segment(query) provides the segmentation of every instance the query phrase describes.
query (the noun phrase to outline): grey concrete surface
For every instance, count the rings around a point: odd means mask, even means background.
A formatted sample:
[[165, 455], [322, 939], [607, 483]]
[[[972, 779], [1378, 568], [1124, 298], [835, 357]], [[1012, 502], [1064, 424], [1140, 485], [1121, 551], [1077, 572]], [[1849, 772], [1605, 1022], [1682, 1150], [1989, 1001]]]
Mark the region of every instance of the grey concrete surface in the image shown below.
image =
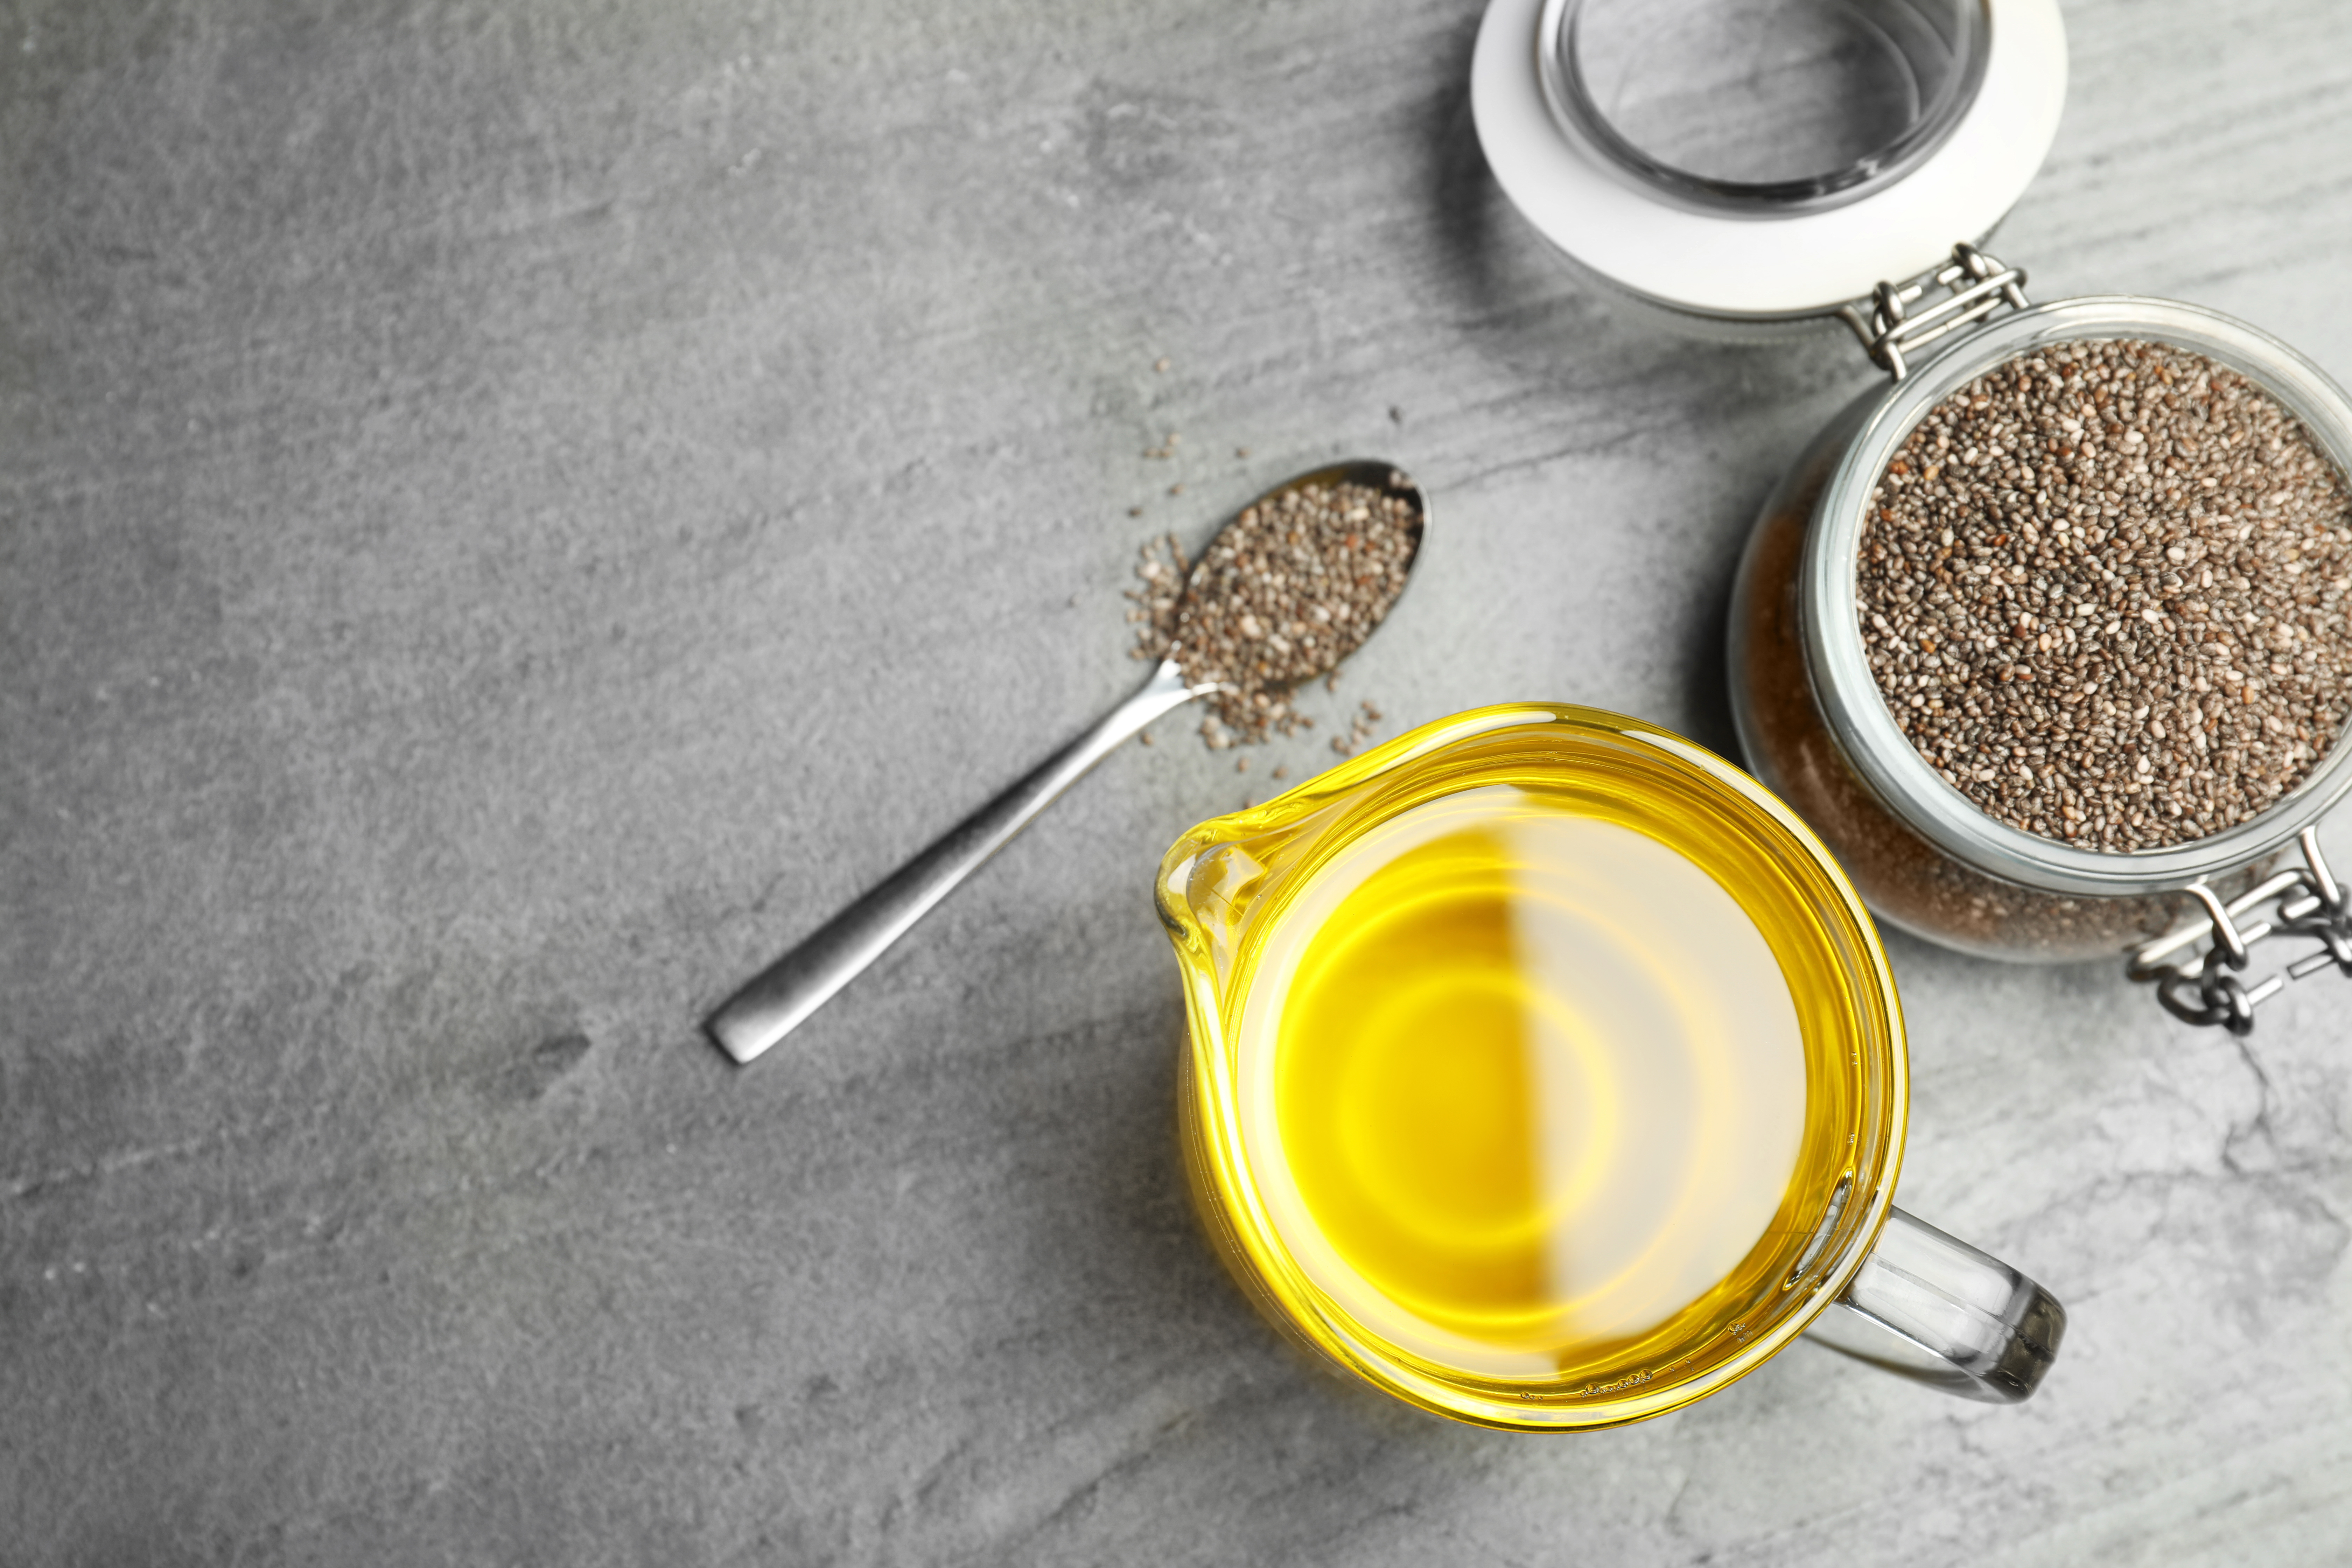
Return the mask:
[[[1718, 626], [1737, 543], [1780, 466], [1869, 373], [1838, 338], [1741, 349], [1664, 336], [1569, 279], [1494, 190], [1465, 102], [1477, 0], [1058, 1], [6, 0], [0, 5], [0, 1552], [12, 1563], [2340, 1563], [2352, 1559], [2352, 993], [2322, 981], [2278, 1005], [2248, 1044], [2171, 1025], [2109, 971], [2002, 969], [1895, 941], [1917, 1077], [1904, 1204], [2036, 1273], [2074, 1310], [2063, 1361], [2024, 1408], [1952, 1403], [1801, 1344], [1721, 1397], [1633, 1429], [1547, 1441], [1448, 1426], [1298, 1364], [1228, 1288], [1191, 1226], [1171, 1152], [1177, 979], [1145, 895], [1150, 867], [1185, 826], [1329, 758], [1319, 737], [1276, 746], [1244, 777], [1172, 720], [1116, 758], [782, 1050], [738, 1072], [696, 1030], [733, 985], [1137, 681], [1118, 591], [1147, 532], [1198, 539], [1259, 485], [1337, 454], [1392, 455], [1430, 486], [1439, 521], [1414, 591], [1317, 712], [1374, 699], [1394, 731], [1488, 700], [1556, 697], [1639, 713], [1727, 749]], [[2055, 153], [2000, 237], [2042, 294], [2128, 289], [2206, 301], [2280, 332], [2352, 381], [2352, 15], [2334, 0], [2070, 4], [2074, 86]]]

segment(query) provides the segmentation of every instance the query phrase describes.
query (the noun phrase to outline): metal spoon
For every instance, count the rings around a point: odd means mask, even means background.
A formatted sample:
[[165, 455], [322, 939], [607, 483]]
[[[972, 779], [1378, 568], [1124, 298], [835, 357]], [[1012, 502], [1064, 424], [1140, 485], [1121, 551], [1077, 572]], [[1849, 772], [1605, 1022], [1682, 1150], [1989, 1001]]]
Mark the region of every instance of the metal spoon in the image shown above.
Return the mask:
[[[1172, 649], [1144, 686], [1064, 750], [961, 823], [744, 986], [707, 1022], [709, 1034], [737, 1063], [748, 1063], [781, 1040], [870, 963], [1094, 764], [1151, 721], [1216, 686], [1188, 684]], [[1250, 503], [1261, 507], [1286, 492], [1350, 482], [1409, 498], [1417, 517], [1414, 559], [1425, 532], [1428, 509], [1422, 492], [1388, 463], [1358, 460], [1327, 467], [1297, 476]]]

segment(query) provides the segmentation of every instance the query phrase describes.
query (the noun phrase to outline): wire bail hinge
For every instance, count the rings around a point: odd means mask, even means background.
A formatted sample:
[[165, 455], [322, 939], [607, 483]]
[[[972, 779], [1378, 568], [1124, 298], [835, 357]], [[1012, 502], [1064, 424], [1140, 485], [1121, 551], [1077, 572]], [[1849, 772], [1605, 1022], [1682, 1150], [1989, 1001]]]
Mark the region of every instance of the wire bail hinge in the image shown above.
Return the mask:
[[[2202, 906], [2201, 918], [2137, 950], [2127, 971], [2131, 979], [2157, 984], [2158, 1002], [2177, 1017], [2198, 1026], [2221, 1025], [2239, 1037], [2252, 1031], [2254, 1007], [2283, 991], [2290, 981], [2304, 979], [2331, 967], [2352, 978], [2352, 906], [2320, 850], [2315, 826], [2297, 837], [2305, 865], [2276, 872], [2226, 904], [2202, 880], [2187, 889]], [[2315, 938], [2322, 945], [2252, 986], [2242, 978], [2253, 946], [2275, 935]], [[2263, 903], [2275, 901], [2268, 917], [2247, 925], [2242, 919]]]
[[[1904, 286], [1880, 281], [1869, 300], [1848, 303], [1837, 312], [1854, 332], [1871, 359], [1900, 382], [1908, 373], [1906, 353], [1961, 328], [1986, 319], [2005, 306], [2022, 310], [2031, 304], [2022, 291], [2028, 275], [2021, 269], [2008, 267], [1968, 242], [1954, 245], [1951, 261], [1920, 280]], [[1911, 309], [1931, 284], [1947, 289], [1948, 297], [1916, 313]]]

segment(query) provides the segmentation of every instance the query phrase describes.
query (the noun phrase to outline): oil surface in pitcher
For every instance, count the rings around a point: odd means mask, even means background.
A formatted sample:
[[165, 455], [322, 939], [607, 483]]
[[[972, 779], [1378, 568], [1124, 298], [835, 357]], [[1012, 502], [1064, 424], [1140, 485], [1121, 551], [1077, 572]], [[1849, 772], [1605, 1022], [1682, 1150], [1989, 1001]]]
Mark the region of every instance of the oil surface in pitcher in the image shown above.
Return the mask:
[[1275, 1223], [1307, 1275], [1356, 1321], [1410, 1352], [1497, 1376], [1553, 1374], [1675, 1320], [1707, 1319], [1711, 1290], [1752, 1299], [1753, 1284], [1726, 1285], [1770, 1233], [1808, 1139], [1807, 1065], [1796, 1007], [1773, 952], [1739, 900], [1705, 870], [1657, 838], [1536, 790], [1496, 784], [1423, 802], [1360, 837], [1309, 875], [1263, 948], [1244, 957], [1239, 1054], [1244, 1137]]

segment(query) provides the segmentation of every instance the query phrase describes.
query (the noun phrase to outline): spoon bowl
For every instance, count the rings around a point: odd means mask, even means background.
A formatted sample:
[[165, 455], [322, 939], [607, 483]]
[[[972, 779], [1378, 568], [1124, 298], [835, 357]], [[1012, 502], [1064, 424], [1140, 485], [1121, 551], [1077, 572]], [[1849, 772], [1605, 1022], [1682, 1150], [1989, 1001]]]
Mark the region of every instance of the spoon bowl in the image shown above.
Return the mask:
[[[1425, 500], [1413, 481], [1391, 465], [1358, 459], [1304, 473], [1244, 509], [1202, 551], [1182, 587], [1171, 633], [1175, 656], [1199, 685], [1215, 675], [1237, 675], [1257, 690], [1282, 693], [1328, 673], [1363, 643], [1394, 605], [1417, 556], [1425, 524]], [[1303, 516], [1284, 505], [1285, 497], [1343, 487], [1372, 499], [1370, 508], [1342, 514], [1331, 507]], [[1389, 561], [1372, 536], [1374, 511], [1404, 536], [1402, 560]], [[1222, 619], [1214, 646], [1190, 658], [1184, 651], [1203, 617]], [[1253, 626], [1252, 611], [1264, 624], [1242, 637], [1235, 630]]]

